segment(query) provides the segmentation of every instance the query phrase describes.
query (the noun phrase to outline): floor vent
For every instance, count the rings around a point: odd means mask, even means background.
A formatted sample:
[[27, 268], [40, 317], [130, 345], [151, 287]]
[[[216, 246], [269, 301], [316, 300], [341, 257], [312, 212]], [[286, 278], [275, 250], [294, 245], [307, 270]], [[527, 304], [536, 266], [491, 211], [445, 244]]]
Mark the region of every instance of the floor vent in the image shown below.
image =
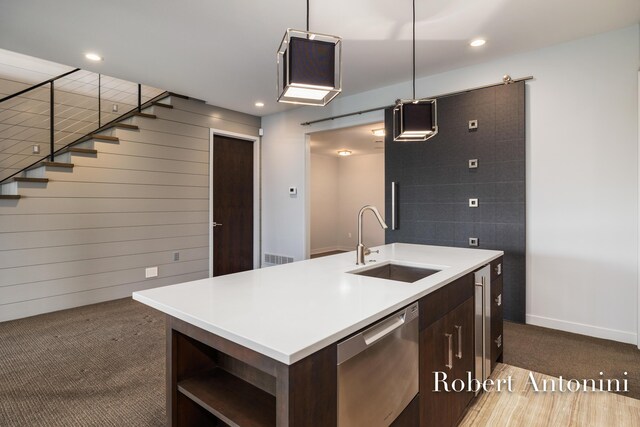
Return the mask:
[[270, 254], [265, 254], [264, 259], [265, 263], [274, 265], [285, 264], [294, 262], [294, 258], [285, 256]]

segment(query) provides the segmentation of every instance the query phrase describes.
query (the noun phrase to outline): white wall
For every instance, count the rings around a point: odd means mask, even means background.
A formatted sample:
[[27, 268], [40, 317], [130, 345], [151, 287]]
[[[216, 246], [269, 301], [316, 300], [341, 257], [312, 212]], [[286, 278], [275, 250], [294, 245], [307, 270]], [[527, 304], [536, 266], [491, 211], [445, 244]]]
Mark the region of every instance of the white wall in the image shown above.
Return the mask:
[[[338, 217], [339, 227], [338, 241], [340, 246], [345, 250], [355, 250], [357, 243], [357, 214], [364, 205], [370, 204], [376, 206], [384, 218], [384, 153], [353, 156], [339, 159], [339, 213]], [[371, 212], [365, 212], [363, 222], [363, 241], [367, 248], [384, 244], [384, 232]]]
[[[638, 76], [640, 44], [639, 25], [417, 80], [417, 96], [424, 97], [496, 82], [507, 72], [515, 78], [532, 75], [536, 78], [527, 84], [527, 322], [630, 343], [637, 343], [638, 278]], [[372, 122], [384, 118], [380, 111], [303, 127], [300, 122], [391, 104], [398, 97], [410, 94], [410, 82], [339, 98], [325, 108], [305, 107], [263, 118], [264, 143], [264, 250], [304, 259], [306, 244], [306, 206], [304, 190], [296, 200], [288, 197], [286, 187], [292, 184], [304, 189], [306, 173], [305, 133]]]
[[315, 254], [339, 249], [337, 219], [339, 215], [339, 205], [338, 186], [339, 180], [338, 157], [316, 154], [311, 154], [310, 171], [310, 196], [311, 200], [310, 217], [310, 232], [311, 254]]
[[[309, 196], [311, 200], [310, 214], [310, 255], [334, 250], [355, 250], [357, 242], [357, 215], [361, 207], [368, 204], [376, 206], [384, 216], [384, 153], [343, 157], [311, 154], [310, 169], [310, 187]], [[370, 247], [384, 244], [384, 230], [379, 226], [371, 213], [365, 213], [363, 232], [363, 242]]]

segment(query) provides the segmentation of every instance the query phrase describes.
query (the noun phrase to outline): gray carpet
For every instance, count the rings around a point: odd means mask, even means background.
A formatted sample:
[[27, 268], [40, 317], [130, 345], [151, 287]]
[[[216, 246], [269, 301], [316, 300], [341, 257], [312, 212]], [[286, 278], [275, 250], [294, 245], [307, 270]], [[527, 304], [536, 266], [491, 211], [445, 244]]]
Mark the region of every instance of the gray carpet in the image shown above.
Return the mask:
[[[158, 312], [128, 298], [0, 324], [0, 426], [160, 426], [165, 424], [165, 350], [164, 317]], [[590, 378], [602, 370], [608, 373], [628, 372], [631, 392], [626, 396], [640, 398], [640, 351], [633, 346], [535, 327], [505, 322], [505, 363], [546, 374], [568, 378]]]
[[164, 382], [165, 354], [164, 315], [129, 299], [125, 299], [8, 322], [0, 323], [0, 426], [159, 426], [165, 424], [165, 386]]
[[[640, 350], [634, 345], [626, 344], [534, 326], [504, 322], [504, 363], [529, 370], [557, 377], [562, 376], [566, 379], [595, 379], [602, 378], [620, 379], [625, 378], [623, 373], [627, 372], [629, 393], [619, 393], [630, 398], [640, 399]], [[604, 374], [601, 378], [599, 372]]]

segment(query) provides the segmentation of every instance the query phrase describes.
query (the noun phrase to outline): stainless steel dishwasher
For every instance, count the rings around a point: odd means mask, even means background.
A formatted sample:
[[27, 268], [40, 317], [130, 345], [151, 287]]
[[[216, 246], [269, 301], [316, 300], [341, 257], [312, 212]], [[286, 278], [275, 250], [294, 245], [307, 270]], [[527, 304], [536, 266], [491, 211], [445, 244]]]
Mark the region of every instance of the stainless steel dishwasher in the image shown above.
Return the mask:
[[418, 303], [415, 303], [386, 318], [356, 335], [338, 344], [337, 348], [338, 356], [338, 427], [368, 427], [389, 426], [418, 393], [419, 375], [419, 337], [418, 318], [419, 312]]

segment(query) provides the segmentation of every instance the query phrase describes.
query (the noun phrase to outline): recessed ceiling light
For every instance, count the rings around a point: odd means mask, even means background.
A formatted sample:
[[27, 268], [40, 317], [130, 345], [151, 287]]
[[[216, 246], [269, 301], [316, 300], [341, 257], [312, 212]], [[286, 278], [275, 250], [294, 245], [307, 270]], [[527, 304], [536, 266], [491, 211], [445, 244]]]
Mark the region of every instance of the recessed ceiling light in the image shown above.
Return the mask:
[[255, 102], [254, 106], [255, 104], [255, 106], [260, 108], [263, 107], [264, 107], [264, 103], [262, 102]]
[[339, 152], [338, 150], [338, 155], [343, 156], [348, 156], [352, 154], [352, 151], [348, 150], [340, 150]]
[[85, 58], [90, 60], [93, 61], [99, 61], [103, 60], [103, 58], [97, 54], [93, 53], [87, 53], [86, 55], [85, 53]]
[[470, 42], [470, 46], [474, 47], [478, 47], [483, 46], [486, 42], [486, 40], [482, 39], [475, 39]]
[[372, 134], [377, 137], [381, 137], [385, 136], [385, 129], [383, 128], [379, 129], [374, 129], [372, 130]]

